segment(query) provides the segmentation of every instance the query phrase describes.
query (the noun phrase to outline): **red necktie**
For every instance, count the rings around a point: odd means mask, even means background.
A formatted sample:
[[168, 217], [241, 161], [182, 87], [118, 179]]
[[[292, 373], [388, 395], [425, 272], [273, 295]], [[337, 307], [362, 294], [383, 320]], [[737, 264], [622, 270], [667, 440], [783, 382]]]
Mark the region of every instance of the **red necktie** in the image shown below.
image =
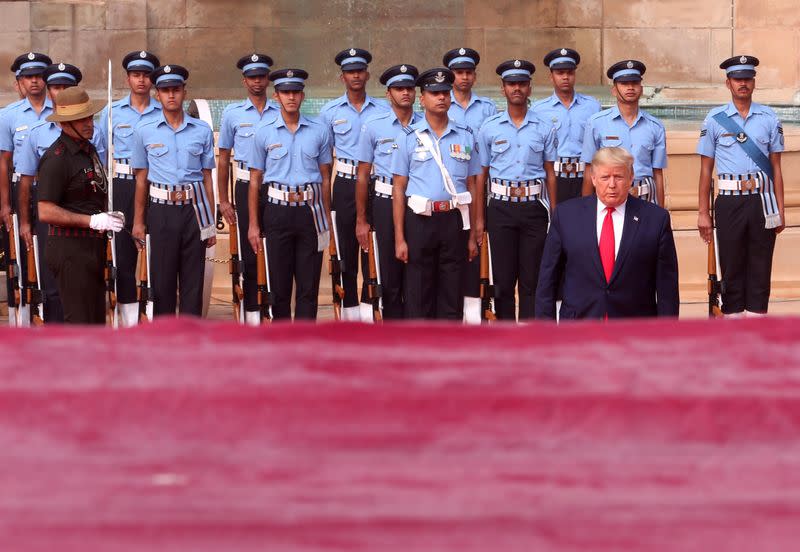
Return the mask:
[[612, 276], [615, 260], [615, 239], [612, 215], [614, 208], [607, 208], [607, 212], [603, 222], [599, 244], [599, 251], [606, 279], [608, 283]]

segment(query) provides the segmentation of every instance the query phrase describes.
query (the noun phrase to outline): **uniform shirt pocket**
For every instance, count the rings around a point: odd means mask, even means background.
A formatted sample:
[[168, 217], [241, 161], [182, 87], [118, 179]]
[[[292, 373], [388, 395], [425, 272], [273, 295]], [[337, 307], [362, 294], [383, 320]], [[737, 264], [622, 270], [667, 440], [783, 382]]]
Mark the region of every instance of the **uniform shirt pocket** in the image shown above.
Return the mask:
[[168, 145], [160, 144], [148, 144], [147, 149], [148, 157], [153, 158], [163, 158], [169, 151]]
[[269, 145], [266, 149], [267, 153], [267, 157], [272, 160], [277, 160], [281, 159], [286, 156], [288, 152], [287, 148], [281, 145]]
[[351, 131], [352, 126], [351, 121], [344, 119], [334, 120], [332, 127], [334, 133], [340, 135], [346, 134]]
[[181, 149], [181, 156], [184, 163], [184, 167], [188, 170], [202, 170], [201, 156], [203, 152], [203, 145], [199, 143], [190, 143]]
[[649, 167], [652, 163], [652, 157], [654, 148], [654, 144], [649, 143], [647, 144], [640, 144], [637, 148], [637, 157], [639, 162], [644, 164]]
[[619, 137], [615, 136], [603, 136], [601, 139], [601, 147], [622, 147], [622, 141]]
[[721, 134], [717, 141], [717, 145], [724, 147], [729, 147], [734, 146], [737, 142], [735, 135], [725, 134]]
[[412, 155], [412, 161], [417, 163], [421, 163], [426, 162], [432, 159], [432, 155], [427, 148], [416, 148]]
[[14, 142], [15, 150], [18, 151], [23, 145], [25, 140], [28, 135], [27, 129], [23, 131], [19, 131], [14, 134]]
[[528, 163], [534, 168], [541, 169], [543, 165], [543, 160], [544, 142], [537, 138], [529, 144], [529, 150]]
[[319, 151], [315, 150], [302, 150], [301, 155], [303, 168], [307, 171], [316, 172], [319, 170]]
[[510, 144], [508, 140], [503, 139], [499, 140], [492, 141], [491, 147], [492, 157], [501, 155], [509, 150]]
[[381, 155], [387, 156], [392, 154], [397, 147], [397, 146], [393, 138], [386, 139], [380, 139], [377, 143], [376, 152]]
[[255, 133], [253, 126], [238, 126], [236, 129], [236, 137], [238, 138], [247, 140], [253, 137]]
[[113, 135], [115, 140], [124, 140], [129, 138], [134, 134], [134, 129], [129, 125], [119, 125], [114, 128]]

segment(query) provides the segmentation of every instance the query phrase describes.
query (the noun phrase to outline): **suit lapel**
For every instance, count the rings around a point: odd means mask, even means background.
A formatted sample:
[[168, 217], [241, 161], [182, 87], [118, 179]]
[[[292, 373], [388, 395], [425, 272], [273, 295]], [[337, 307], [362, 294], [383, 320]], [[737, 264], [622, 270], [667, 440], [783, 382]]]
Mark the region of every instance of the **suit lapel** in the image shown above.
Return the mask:
[[625, 213], [622, 236], [618, 253], [616, 258], [610, 284], [616, 278], [631, 248], [635, 242], [636, 234], [640, 225], [638, 217], [639, 203], [632, 198], [628, 198]]
[[599, 251], [597, 228], [597, 200], [596, 196], [590, 196], [585, 202], [584, 206], [588, 212], [584, 219], [588, 224], [586, 229], [590, 242], [593, 246], [592, 248], [593, 254], [591, 255], [593, 263], [603, 281], [605, 281], [605, 273], [603, 269]]

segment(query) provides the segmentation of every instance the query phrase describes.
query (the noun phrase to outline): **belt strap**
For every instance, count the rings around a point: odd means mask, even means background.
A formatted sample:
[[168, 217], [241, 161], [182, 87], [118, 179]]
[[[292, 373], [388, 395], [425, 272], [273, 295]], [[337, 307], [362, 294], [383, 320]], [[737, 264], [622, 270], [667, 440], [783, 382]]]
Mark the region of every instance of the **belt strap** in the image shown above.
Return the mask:
[[250, 171], [246, 169], [240, 167], [239, 163], [233, 160], [232, 164], [232, 168], [235, 179], [247, 182], [251, 181], [250, 180]]
[[114, 161], [114, 173], [118, 175], [130, 176], [133, 175], [133, 170], [130, 164]]
[[151, 182], [149, 189], [151, 200], [169, 202], [175, 205], [192, 204], [200, 232], [200, 240], [204, 241], [216, 235], [215, 220], [215, 214], [207, 197], [203, 182], [197, 182], [174, 185], [168, 185]]
[[717, 182], [719, 190], [732, 191], [746, 191], [748, 192], [760, 189], [762, 187], [758, 178], [753, 177], [739, 180], [725, 179], [720, 178]]
[[385, 196], [392, 197], [393, 192], [393, 188], [392, 184], [388, 184], [384, 181], [376, 179], [374, 185], [374, 189], [376, 193], [381, 194]]
[[334, 167], [336, 172], [346, 176], [355, 176], [357, 173], [357, 164], [352, 164], [345, 161], [337, 158], [335, 161]]
[[496, 181], [492, 181], [490, 187], [490, 191], [495, 194], [508, 197], [525, 197], [538, 196], [541, 192], [542, 187], [541, 184], [535, 183], [531, 185], [521, 185], [515, 187], [504, 185]]
[[315, 197], [314, 188], [307, 188], [304, 190], [291, 191], [278, 189], [272, 185], [268, 185], [267, 190], [268, 197], [280, 201], [291, 203], [305, 203], [312, 200]]
[[554, 171], [558, 173], [572, 174], [576, 174], [581, 173], [585, 171], [585, 162], [567, 160], [569, 158], [562, 158], [562, 159], [554, 163]]
[[149, 192], [151, 198], [164, 201], [172, 202], [176, 204], [183, 204], [191, 202], [194, 196], [193, 188], [185, 189], [167, 189], [151, 184]]

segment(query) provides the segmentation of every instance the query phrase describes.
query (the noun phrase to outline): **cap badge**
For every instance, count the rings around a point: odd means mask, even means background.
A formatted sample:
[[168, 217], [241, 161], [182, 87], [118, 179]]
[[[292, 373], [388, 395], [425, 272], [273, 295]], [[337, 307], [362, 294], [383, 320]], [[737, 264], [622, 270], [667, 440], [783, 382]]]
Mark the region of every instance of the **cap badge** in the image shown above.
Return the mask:
[[253, 62], [257, 62], [259, 59], [258, 55], [257, 54], [253, 54], [251, 57], [251, 61]]
[[400, 68], [401, 73], [406, 73], [408, 71], [407, 66], [403, 65]]
[[60, 71], [64, 71], [66, 68], [66, 67], [64, 63], [60, 63], [58, 66], [58, 68]]
[[286, 73], [286, 77], [288, 78], [292, 78], [294, 75], [293, 71], [292, 70], [288, 70]]
[[32, 52], [30, 52], [27, 56], [28, 59], [30, 60], [34, 60], [35, 58], [35, 54]]
[[627, 67], [628, 69], [632, 69], [634, 66], [634, 65], [633, 61], [628, 61], [627, 63]]
[[560, 54], [563, 56], [567, 55], [567, 53], [568, 53], [566, 49], [562, 48], [560, 51]]
[[747, 63], [747, 56], [741, 56], [739, 61], [740, 61], [741, 64], [743, 64]]
[[355, 56], [357, 52], [356, 51], [355, 49], [351, 48], [349, 51], [349, 55], [351, 56]]
[[435, 75], [434, 79], [437, 83], [441, 83], [444, 82], [445, 78], [444, 74], [440, 71]]
[[461, 54], [462, 56], [466, 54], [466, 50], [464, 48], [460, 48], [458, 52], [460, 56]]
[[521, 66], [521, 62], [519, 60], [515, 60], [513, 64], [515, 66], [513, 67], [519, 68]]
[[147, 57], [147, 55], [146, 51], [142, 51], [139, 53], [139, 57], [143, 59]]
[[168, 65], [166, 66], [165, 66], [163, 70], [165, 74], [166, 73], [170, 73], [172, 70], [170, 66]]

